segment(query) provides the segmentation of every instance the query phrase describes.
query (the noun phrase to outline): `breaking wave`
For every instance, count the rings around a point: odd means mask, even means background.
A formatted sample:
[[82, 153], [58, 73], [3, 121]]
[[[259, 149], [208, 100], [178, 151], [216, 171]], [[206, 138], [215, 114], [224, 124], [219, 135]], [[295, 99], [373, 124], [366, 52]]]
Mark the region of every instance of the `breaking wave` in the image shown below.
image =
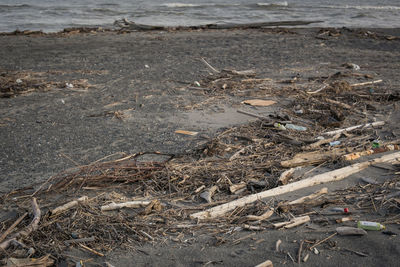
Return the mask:
[[203, 4], [204, 5], [197, 4], [185, 3], [181, 3], [178, 2], [174, 3], [166, 3], [161, 5], [169, 8], [180, 8], [191, 7], [195, 7], [206, 6]]
[[288, 6], [288, 2], [286, 1], [282, 1], [284, 2], [270, 3], [258, 3], [255, 5], [262, 7], [286, 7]]
[[341, 9], [339, 8], [346, 9], [350, 9], [367, 10], [400, 10], [400, 6], [373, 6], [369, 5], [361, 6], [355, 6], [348, 5], [344, 6], [320, 6], [324, 8]]

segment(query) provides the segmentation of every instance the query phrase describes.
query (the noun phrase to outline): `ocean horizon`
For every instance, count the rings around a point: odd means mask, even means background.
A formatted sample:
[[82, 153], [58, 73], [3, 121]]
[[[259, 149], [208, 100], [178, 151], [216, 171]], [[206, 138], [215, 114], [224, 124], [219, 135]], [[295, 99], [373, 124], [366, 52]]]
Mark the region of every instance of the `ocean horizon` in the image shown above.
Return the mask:
[[322, 21], [305, 26], [308, 27], [358, 27], [381, 28], [393, 28], [400, 27], [400, 2], [385, 0], [378, 1], [372, 0], [305, 0], [301, 1], [289, 0], [285, 1], [277, 0], [261, 2], [260, 0], [252, 2], [244, 0], [221, 1], [193, 0], [170, 1], [160, 0], [147, 1], [141, 0], [122, 0], [110, 2], [103, 0], [71, 0], [67, 1], [53, 0], [32, 0], [28, 1], [14, 0], [0, 0], [0, 32], [8, 32], [16, 30], [41, 30], [45, 32], [55, 32], [71, 27], [99, 27], [112, 28], [116, 20], [125, 19], [142, 24], [162, 26], [192, 26], [219, 23], [235, 23], [239, 24], [248, 23], [290, 21]]

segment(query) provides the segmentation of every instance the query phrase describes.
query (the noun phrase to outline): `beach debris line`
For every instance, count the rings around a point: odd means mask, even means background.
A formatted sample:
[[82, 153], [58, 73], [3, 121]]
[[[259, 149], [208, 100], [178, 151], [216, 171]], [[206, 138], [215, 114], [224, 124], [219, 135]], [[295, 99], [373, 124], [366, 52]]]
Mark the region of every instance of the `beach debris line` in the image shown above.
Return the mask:
[[[384, 126], [385, 122], [377, 121], [367, 116], [370, 103], [393, 103], [381, 93], [371, 93], [361, 86], [350, 86], [358, 83], [353, 80], [341, 81], [347, 77], [361, 77], [347, 72], [306, 80], [296, 76], [287, 83], [259, 76], [255, 70], [231, 70], [213, 67], [204, 57], [202, 61], [213, 74], [197, 82], [211, 101], [227, 95], [241, 96], [240, 100], [273, 101], [279, 102], [279, 97], [291, 97], [296, 101], [269, 115], [255, 114], [260, 108], [249, 106], [241, 106], [253, 111], [238, 110], [238, 112], [260, 119], [244, 125], [223, 129], [212, 138], [196, 147], [188, 154], [178, 155], [156, 152], [111, 155], [87, 165], [74, 167], [50, 178], [42, 184], [31, 189], [16, 190], [2, 197], [5, 209], [15, 203], [20, 211], [18, 220], [4, 222], [5, 238], [29, 223], [26, 213], [32, 197], [37, 198], [42, 207], [42, 215], [36, 229], [27, 236], [21, 235], [12, 242], [36, 249], [35, 257], [50, 255], [58, 261], [62, 257], [60, 252], [67, 247], [73, 247], [101, 257], [115, 247], [129, 249], [144, 242], [185, 242], [185, 236], [199, 232], [212, 233], [219, 242], [238, 243], [245, 239], [235, 238], [235, 233], [243, 231], [260, 231], [276, 229], [280, 231], [296, 227], [306, 228], [316, 224], [323, 226], [330, 224], [335, 225], [328, 237], [313, 241], [301, 240], [297, 257], [284, 252], [293, 262], [307, 261], [310, 256], [305, 251], [319, 252], [317, 247], [343, 235], [364, 235], [365, 230], [355, 227], [351, 229], [342, 227], [356, 226], [356, 221], [368, 220], [356, 212], [369, 210], [377, 214], [377, 208], [385, 211], [385, 216], [378, 222], [386, 226], [400, 221], [396, 214], [400, 203], [398, 199], [398, 175], [381, 182], [357, 184], [351, 187], [330, 192], [325, 187], [286, 201], [278, 201], [273, 197], [303, 188], [343, 179], [364, 169], [384, 163], [390, 166], [385, 168], [395, 175], [400, 154], [396, 152], [350, 165], [345, 156], [355, 152], [360, 158], [370, 154], [363, 151], [385, 152], [398, 150], [396, 141], [380, 140], [375, 128]], [[15, 246], [6, 246], [8, 259], [16, 255]], [[317, 175], [313, 173], [322, 166], [331, 169]], [[308, 94], [325, 83], [327, 87], [316, 93]], [[178, 134], [193, 135], [193, 131], [177, 130]], [[273, 87], [278, 85], [282, 86], [278, 91]], [[254, 96], [254, 88], [259, 89]]]
[[72, 91], [86, 91], [88, 88], [93, 87], [88, 81], [87, 79], [83, 79], [66, 81], [61, 81], [54, 75], [61, 75], [66, 72], [60, 71], [37, 72], [29, 71], [18, 71], [0, 70], [0, 98], [8, 98], [26, 94], [34, 92], [41, 92], [58, 89], [68, 89]]

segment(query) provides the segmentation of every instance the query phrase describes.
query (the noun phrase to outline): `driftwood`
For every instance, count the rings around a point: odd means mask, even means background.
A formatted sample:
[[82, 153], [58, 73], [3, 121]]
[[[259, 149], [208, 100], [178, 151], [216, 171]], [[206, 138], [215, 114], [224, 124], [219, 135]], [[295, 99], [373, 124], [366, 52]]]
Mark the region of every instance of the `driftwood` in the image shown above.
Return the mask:
[[304, 146], [303, 149], [308, 150], [313, 150], [319, 148], [319, 146], [335, 141], [340, 138], [341, 134], [342, 133], [339, 133], [334, 136], [335, 137], [324, 139], [318, 140], [318, 141], [307, 146]]
[[107, 205], [101, 206], [101, 211], [107, 211], [119, 209], [124, 208], [135, 208], [144, 207], [150, 204], [151, 202], [152, 201], [145, 200], [141, 200], [139, 201], [132, 201], [120, 203], [115, 203], [113, 202]]
[[309, 200], [315, 199], [316, 198], [320, 196], [328, 193], [328, 188], [325, 187], [320, 190], [314, 193], [307, 196], [305, 196], [295, 200], [288, 203], [290, 205], [294, 205], [303, 203]]
[[273, 267], [273, 263], [269, 260], [266, 260], [268, 261], [265, 261], [255, 266], [256, 267]]
[[352, 131], [353, 130], [361, 128], [367, 128], [379, 126], [382, 126], [386, 123], [383, 121], [378, 121], [376, 122], [359, 125], [353, 126], [347, 128], [335, 130], [323, 133], [323, 135], [335, 135], [339, 133]]
[[292, 228], [305, 223], [311, 220], [309, 216], [302, 216], [300, 217], [296, 217], [292, 219], [289, 221], [277, 223], [276, 223], [272, 225], [276, 228], [280, 228], [282, 227], [286, 229]]
[[321, 21], [286, 21], [268, 22], [254, 23], [240, 24], [234, 23], [214, 24], [210, 24], [195, 26], [179, 26], [175, 27], [163, 26], [157, 26], [141, 24], [137, 24], [134, 22], [123, 19], [114, 22], [114, 25], [118, 26], [124, 31], [162, 31], [185, 30], [195, 30], [204, 29], [202, 30], [211, 29], [259, 29], [268, 27], [291, 26], [310, 25], [308, 24], [323, 22]]
[[201, 58], [201, 61], [209, 68], [214, 72], [216, 73], [220, 73], [220, 71], [215, 68], [210, 64], [203, 58]]
[[34, 217], [30, 224], [23, 230], [13, 235], [12, 236], [12, 237], [5, 241], [1, 243], [0, 244], [0, 249], [6, 250], [11, 244], [14, 240], [15, 242], [17, 238], [21, 237], [27, 237], [29, 234], [37, 229], [40, 221], [41, 216], [41, 212], [36, 200], [36, 198], [32, 198], [32, 206]]
[[343, 159], [347, 160], [348, 161], [354, 160], [360, 158], [360, 157], [369, 155], [381, 153], [390, 151], [399, 150], [400, 150], [400, 146], [398, 145], [392, 145], [388, 144], [390, 145], [385, 145], [381, 147], [367, 150], [359, 152], [350, 153], [350, 154], [343, 155]]
[[349, 86], [354, 87], [361, 86], [370, 85], [383, 82], [383, 80], [379, 79], [381, 80], [378, 80], [367, 82], [352, 84]]
[[234, 184], [229, 187], [231, 193], [235, 194], [238, 191], [242, 189], [247, 187], [246, 183], [242, 182], [243, 183], [235, 184]]
[[246, 216], [246, 219], [252, 221], [262, 221], [267, 219], [273, 215], [274, 211], [275, 210], [271, 209], [269, 210], [263, 214], [259, 216], [254, 215], [250, 215]]
[[233, 210], [238, 207], [241, 207], [261, 199], [275, 196], [294, 191], [315, 185], [334, 181], [338, 181], [343, 179], [366, 168], [375, 163], [387, 162], [400, 159], [400, 152], [396, 152], [376, 159], [355, 164], [342, 168], [321, 174], [289, 184], [244, 197], [209, 209], [204, 211], [199, 212], [189, 215], [193, 219], [200, 219], [215, 218], [223, 215], [228, 212]]
[[321, 240], [313, 245], [314, 246], [312, 246], [308, 249], [312, 250], [319, 245], [325, 242], [333, 237], [337, 235], [337, 233], [335, 233], [333, 234], [322, 240]]
[[347, 152], [345, 149], [336, 149], [332, 150], [323, 152], [317, 151], [302, 153], [296, 154], [293, 159], [284, 161], [281, 162], [281, 166], [287, 168], [317, 164], [324, 162], [328, 160], [333, 159], [339, 157], [343, 155]]
[[200, 197], [207, 201], [209, 203], [213, 202], [212, 201], [212, 197], [218, 188], [217, 186], [212, 186], [212, 187], [204, 191], [200, 194]]
[[281, 174], [278, 180], [278, 182], [280, 185], [284, 185], [287, 184], [289, 180], [293, 175], [295, 171], [300, 169], [302, 167], [295, 167], [297, 168], [292, 168], [288, 170], [287, 170], [282, 173]]
[[87, 196], [83, 196], [73, 201], [71, 201], [67, 203], [52, 210], [51, 213], [53, 215], [57, 213], [63, 212], [73, 207], [78, 205], [81, 202], [87, 201], [88, 199], [88, 197]]
[[0, 243], [8, 236], [21, 221], [26, 217], [28, 213], [25, 213], [17, 219], [1, 236], [0, 239]]

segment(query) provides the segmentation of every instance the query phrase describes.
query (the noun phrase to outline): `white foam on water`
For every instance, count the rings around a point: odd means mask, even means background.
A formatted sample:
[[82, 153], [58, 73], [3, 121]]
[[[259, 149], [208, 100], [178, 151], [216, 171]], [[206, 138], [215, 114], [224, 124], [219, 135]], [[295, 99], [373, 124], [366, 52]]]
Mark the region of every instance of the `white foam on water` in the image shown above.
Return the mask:
[[197, 4], [187, 3], [183, 3], [178, 2], [174, 3], [167, 3], [160, 5], [163, 6], [170, 8], [179, 8], [192, 7], [196, 7], [207, 6], [203, 4], [204, 5]]
[[356, 5], [334, 6], [327, 5], [325, 6], [320, 6], [324, 8], [341, 9], [349, 9], [366, 10], [400, 10], [400, 6], [374, 6], [370, 5], [360, 6]]
[[288, 6], [288, 2], [286, 1], [282, 1], [284, 2], [270, 3], [257, 3], [258, 6], [266, 7], [267, 6], [279, 6], [286, 7]]

